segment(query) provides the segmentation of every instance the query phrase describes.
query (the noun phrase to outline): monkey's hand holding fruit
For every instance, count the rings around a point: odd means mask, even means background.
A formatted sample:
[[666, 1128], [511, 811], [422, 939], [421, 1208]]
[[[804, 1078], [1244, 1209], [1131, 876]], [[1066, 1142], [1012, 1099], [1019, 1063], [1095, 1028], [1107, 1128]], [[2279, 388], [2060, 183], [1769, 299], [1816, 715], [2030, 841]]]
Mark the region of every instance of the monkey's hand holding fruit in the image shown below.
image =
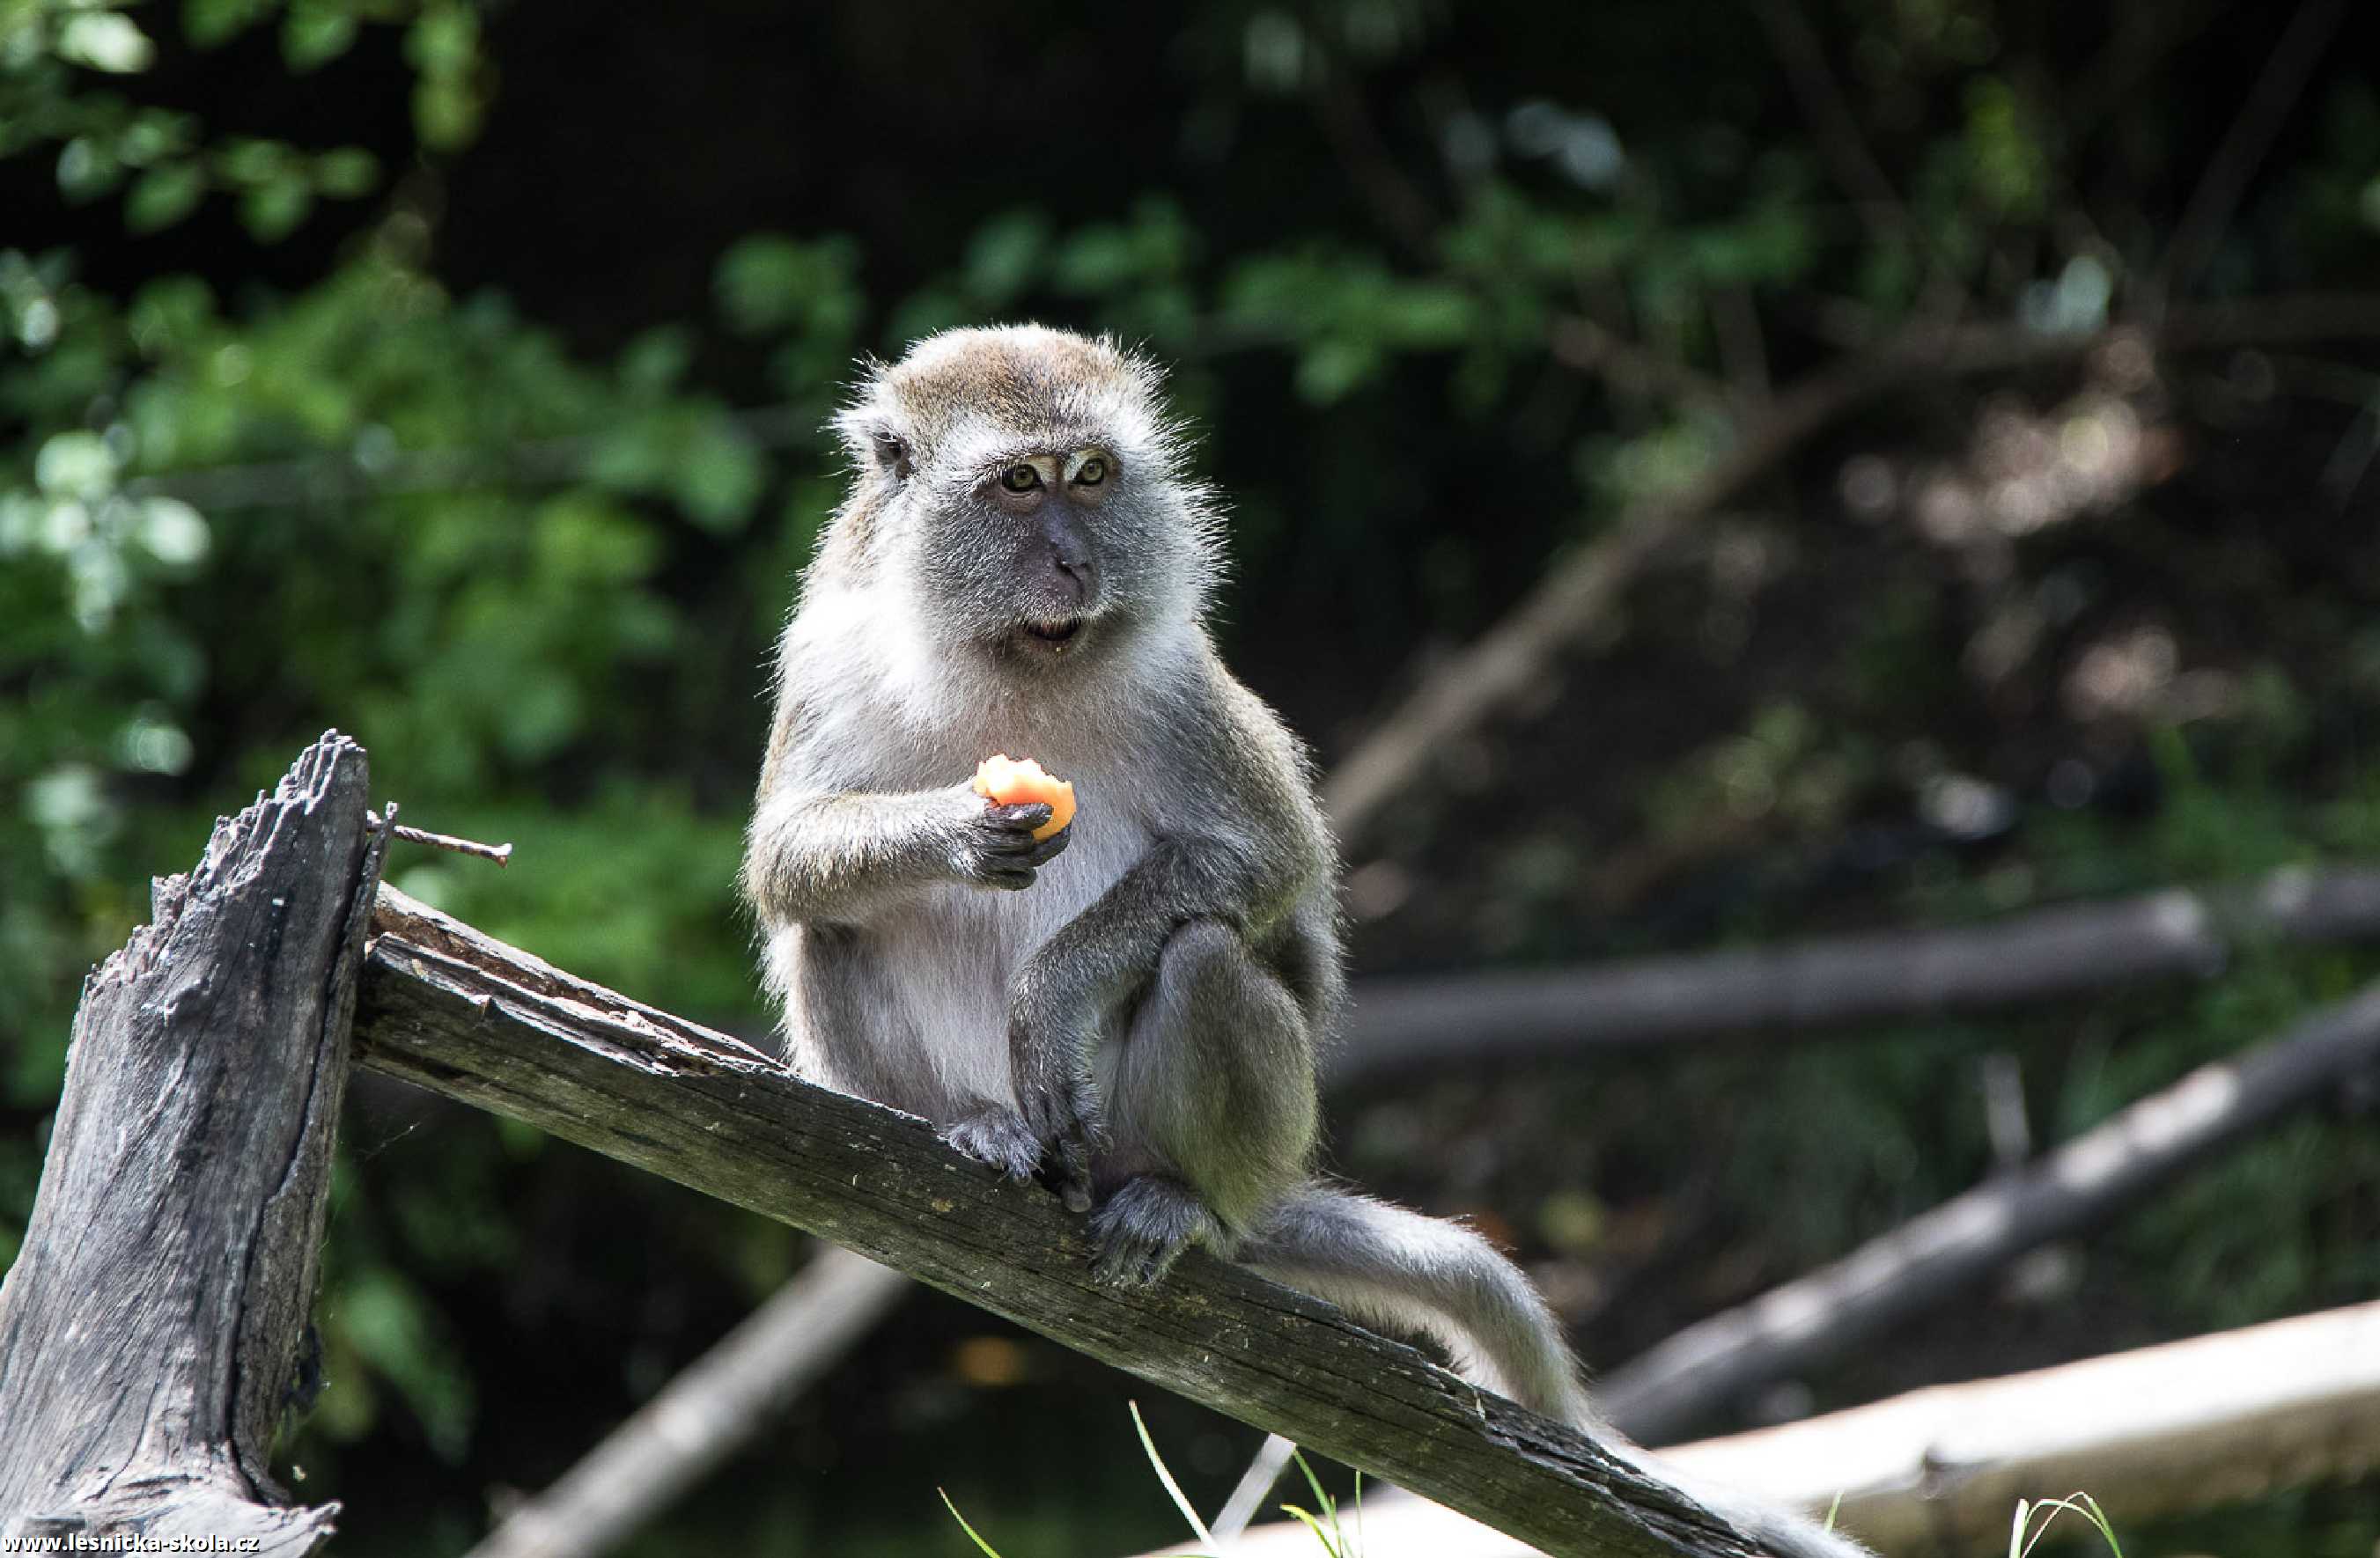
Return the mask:
[[1003, 755], [986, 759], [969, 783], [957, 788], [961, 810], [969, 813], [966, 825], [955, 835], [953, 875], [981, 886], [1018, 891], [1033, 885], [1038, 870], [1062, 853], [1072, 839], [1071, 824], [1075, 808], [1072, 786], [1050, 779], [1036, 762], [1014, 763]]
[[[1046, 967], [1038, 972], [1030, 960], [1010, 985], [1008, 1025], [1018, 1106], [993, 1104], [975, 1110], [944, 1131], [952, 1145], [1022, 1181], [1045, 1169], [1072, 1211], [1087, 1212], [1091, 1202], [1090, 1151], [1099, 1130], [1088, 1058], [1100, 1016], [1098, 1001], [1087, 991], [1070, 1001], [1060, 995]], [[1023, 864], [987, 885], [1021, 888], [1032, 884], [1035, 869], [1055, 858], [1070, 843], [1076, 807], [1073, 785], [1047, 774], [1037, 761], [999, 755], [984, 759], [972, 782], [973, 792], [985, 798], [985, 819], [1012, 838], [1021, 828], [1031, 848], [1010, 844], [1010, 857]]]

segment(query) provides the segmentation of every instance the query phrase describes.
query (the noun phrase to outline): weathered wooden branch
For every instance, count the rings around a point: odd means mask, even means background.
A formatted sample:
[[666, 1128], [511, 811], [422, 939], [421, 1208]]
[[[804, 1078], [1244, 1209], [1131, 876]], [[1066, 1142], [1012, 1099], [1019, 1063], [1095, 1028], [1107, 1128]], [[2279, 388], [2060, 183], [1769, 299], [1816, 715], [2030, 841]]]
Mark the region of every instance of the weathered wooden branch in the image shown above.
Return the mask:
[[[2210, 977], [2228, 966], [2236, 948], [2266, 941], [2314, 943], [2380, 936], [2380, 870], [2289, 868], [2254, 882], [2202, 890], [2178, 889], [2030, 912], [1978, 925], [1849, 936], [1548, 970], [1358, 982], [1343, 1037], [1326, 1056], [1327, 1080], [1338, 1086], [1418, 1066], [1752, 1033], [1830, 1030], [1863, 1021], [1989, 1009], [2073, 996], [2165, 977]], [[760, 1399], [779, 1400], [821, 1367], [815, 1342], [797, 1313], [763, 1331], [740, 1329], [692, 1368]], [[710, 1466], [722, 1451], [710, 1437], [665, 1441], [638, 1436], [635, 1478], [591, 1469], [613, 1459], [608, 1438], [567, 1479], [605, 1490], [608, 1540], [638, 1524], [623, 1501], [641, 1488], [649, 1518], [698, 1473], [671, 1469], [681, 1457]], [[835, 1335], [854, 1340], [898, 1298], [892, 1284], [834, 1306]], [[1245, 1523], [1254, 1507], [1239, 1496], [1213, 1526], [1219, 1536]], [[740, 1420], [747, 1436], [764, 1426], [763, 1415]], [[719, 1355], [735, 1360], [724, 1374], [710, 1369]]]
[[305, 753], [273, 794], [218, 825], [197, 868], [154, 884], [152, 921], [90, 977], [77, 1015], [66, 1083], [23, 1250], [0, 1289], [0, 1536], [254, 1539], [262, 1552], [295, 1558], [327, 1540], [336, 1506], [288, 1508], [268, 1468], [274, 1435], [297, 1389], [348, 1054], [346, 1033], [382, 846], [366, 826], [367, 762], [360, 747], [332, 734]]
[[2244, 1137], [2380, 1065], [2380, 984], [2374, 984], [2238, 1059], [2204, 1066], [2017, 1172], [1991, 1180], [1906, 1223], [1833, 1263], [1687, 1329], [1602, 1379], [1598, 1398], [1611, 1419], [1637, 1439], [1659, 1443], [1742, 1392], [1835, 1354], [2002, 1267], [2015, 1253], [2095, 1226]]
[[748, 1442], [902, 1294], [914, 1289], [898, 1273], [831, 1245], [702, 1358], [679, 1374], [547, 1490], [512, 1512], [466, 1558], [588, 1558], [610, 1551]]
[[[1789, 1505], [1823, 1513], [1840, 1500], [1839, 1523], [1887, 1554], [2004, 1551], [2017, 1499], [2056, 1498], [2084, 1489], [2119, 1522], [2161, 1518], [2323, 1480], [2367, 1475], [2380, 1461], [2380, 1304], [2369, 1303], [1994, 1379], [1924, 1389], [1840, 1413], [1664, 1450], [1681, 1467]], [[1366, 1558], [1524, 1558], [1529, 1548], [1411, 1494], [1386, 1491], [1366, 1499]], [[1312, 1537], [1302, 1527], [1285, 1522], [1251, 1529], [1232, 1558], [1312, 1558]]]
[[2202, 890], [2168, 889], [2131, 897], [2039, 909], [1973, 925], [1888, 932], [1545, 970], [1365, 981], [1357, 984], [1344, 1036], [1327, 1057], [1331, 1081], [1342, 1083], [1415, 1065], [1643, 1045], [1730, 1033], [1837, 1029], [1868, 1021], [1988, 1010], [2064, 998], [2164, 978], [2213, 976], [2229, 964], [2237, 948], [2268, 941], [2314, 943], [2380, 937], [2380, 870], [2289, 869], [2247, 883]]
[[1749, 1553], [1748, 1540], [1575, 1433], [1462, 1382], [1415, 1351], [1362, 1330], [1330, 1307], [1195, 1253], [1151, 1291], [1123, 1291], [1093, 1282], [1083, 1224], [1043, 1190], [1010, 1183], [945, 1148], [924, 1122], [799, 1081], [750, 1045], [582, 982], [383, 888], [367, 957], [354, 1033], [358, 1063], [514, 1118], [820, 1236], [1148, 1380], [1435, 1498], [1557, 1556]]

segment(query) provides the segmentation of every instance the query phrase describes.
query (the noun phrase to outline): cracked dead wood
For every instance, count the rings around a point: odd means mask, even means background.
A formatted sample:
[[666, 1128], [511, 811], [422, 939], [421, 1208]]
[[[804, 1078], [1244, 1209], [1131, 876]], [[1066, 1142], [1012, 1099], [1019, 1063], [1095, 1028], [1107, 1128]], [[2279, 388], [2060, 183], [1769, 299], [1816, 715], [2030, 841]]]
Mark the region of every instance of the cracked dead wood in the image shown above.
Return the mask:
[[0, 1537], [256, 1539], [256, 1552], [295, 1558], [325, 1541], [337, 1506], [289, 1507], [268, 1470], [273, 1437], [298, 1388], [305, 1320], [313, 1298], [334, 1127], [347, 1070], [346, 1026], [382, 847], [366, 824], [367, 764], [361, 748], [334, 733], [306, 751], [274, 793], [218, 825], [197, 868], [154, 883], [152, 921], [90, 977], [76, 1018], [66, 1083], [23, 1250], [0, 1289]]
[[1410, 1348], [1366, 1333], [1329, 1307], [1195, 1252], [1153, 1290], [1123, 1291], [1094, 1283], [1083, 1223], [1041, 1189], [1010, 1183], [949, 1150], [921, 1120], [802, 1082], [750, 1045], [580, 981], [383, 888], [369, 947], [354, 1032], [358, 1063], [516, 1119], [821, 1237], [1135, 1375], [1429, 1496], [1559, 1557], [1748, 1554], [1757, 1550], [1717, 1519], [1567, 1429], [1465, 1383]]

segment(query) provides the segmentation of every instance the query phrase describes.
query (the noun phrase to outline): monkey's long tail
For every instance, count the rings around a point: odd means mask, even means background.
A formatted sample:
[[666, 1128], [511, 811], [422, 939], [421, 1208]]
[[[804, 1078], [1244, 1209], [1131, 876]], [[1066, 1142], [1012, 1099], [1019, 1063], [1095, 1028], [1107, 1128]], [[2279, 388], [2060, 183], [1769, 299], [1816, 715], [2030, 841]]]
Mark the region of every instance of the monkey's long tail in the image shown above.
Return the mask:
[[1524, 1275], [1481, 1236], [1465, 1226], [1317, 1183], [1285, 1200], [1236, 1248], [1232, 1259], [1268, 1276], [1334, 1303], [1363, 1323], [1391, 1332], [1420, 1333], [1445, 1347], [1462, 1375], [1585, 1431], [1727, 1519], [1780, 1558], [1868, 1558], [1865, 1548], [1798, 1515], [1681, 1471], [1639, 1449], [1595, 1413], [1559, 1322]]

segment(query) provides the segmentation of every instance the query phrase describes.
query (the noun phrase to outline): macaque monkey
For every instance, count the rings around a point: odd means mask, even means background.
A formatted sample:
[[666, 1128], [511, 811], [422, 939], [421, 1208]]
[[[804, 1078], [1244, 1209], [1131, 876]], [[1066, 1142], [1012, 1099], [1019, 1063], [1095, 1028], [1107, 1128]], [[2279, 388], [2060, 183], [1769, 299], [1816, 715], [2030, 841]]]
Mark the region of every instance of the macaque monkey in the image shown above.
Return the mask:
[[[1185, 473], [1186, 442], [1161, 404], [1158, 369], [1108, 342], [1028, 326], [946, 332], [919, 343], [898, 365], [872, 367], [837, 423], [856, 472], [781, 641], [777, 705], [742, 880], [764, 934], [766, 979], [782, 1004], [790, 1060], [805, 1077], [927, 1117], [963, 1153], [1019, 1179], [1046, 1178], [1089, 1223], [1099, 1277], [1121, 1285], [1155, 1283], [1190, 1244], [1334, 1302], [1366, 1322], [1430, 1335], [1467, 1376], [1605, 1440], [1555, 1318], [1521, 1272], [1473, 1230], [1353, 1193], [1317, 1178], [1317, 1052], [1343, 997], [1336, 857], [1305, 749], [1222, 664], [1205, 625], [1223, 532], [1216, 498]], [[1037, 841], [1050, 807], [988, 802], [968, 781], [992, 753], [1029, 755], [1075, 784], [1081, 812], [1064, 830]], [[1791, 1558], [1849, 1558], [1861, 1549], [1797, 1517], [1690, 1489]]]

